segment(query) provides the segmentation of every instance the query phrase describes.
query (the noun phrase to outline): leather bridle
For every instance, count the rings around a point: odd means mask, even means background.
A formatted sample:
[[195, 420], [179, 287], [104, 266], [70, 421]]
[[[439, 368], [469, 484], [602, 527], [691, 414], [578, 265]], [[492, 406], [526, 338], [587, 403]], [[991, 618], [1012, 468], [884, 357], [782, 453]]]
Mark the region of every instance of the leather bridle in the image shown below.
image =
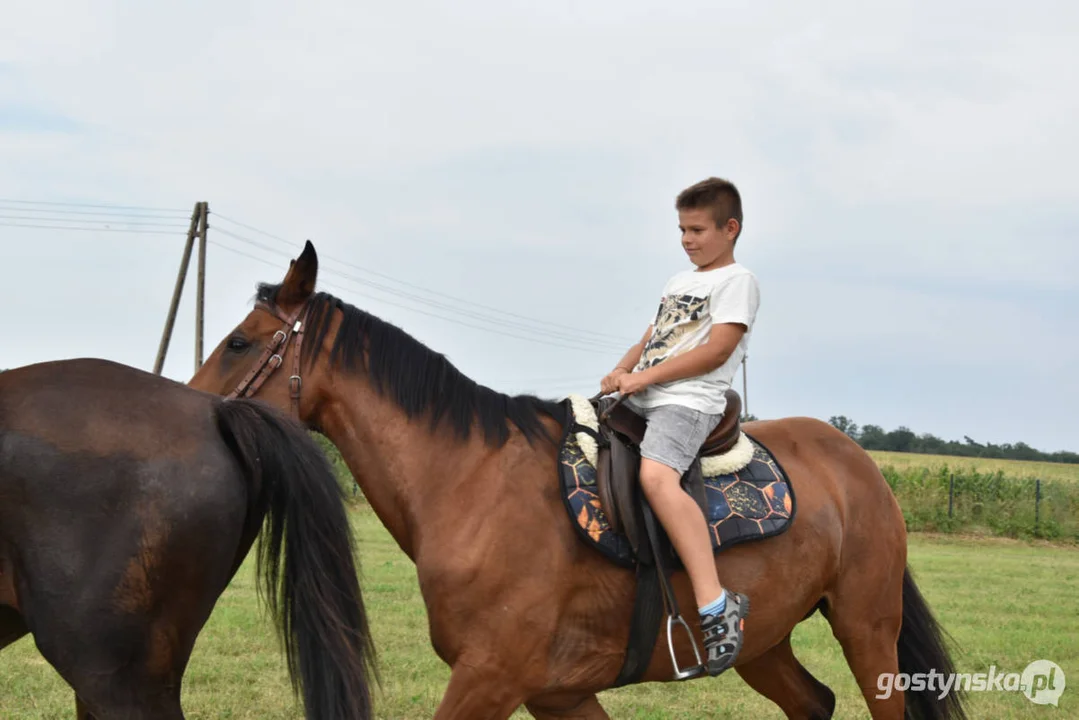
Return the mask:
[[285, 325], [284, 329], [276, 331], [271, 342], [266, 346], [256, 363], [239, 384], [226, 398], [233, 399], [253, 396], [276, 369], [283, 364], [290, 341], [295, 338], [293, 353], [292, 374], [289, 378], [289, 388], [291, 403], [291, 412], [294, 419], [299, 420], [299, 404], [302, 385], [300, 369], [302, 344], [309, 303], [304, 303], [287, 316], [278, 308], [264, 301], [257, 301], [255, 307], [270, 313], [282, 321]]

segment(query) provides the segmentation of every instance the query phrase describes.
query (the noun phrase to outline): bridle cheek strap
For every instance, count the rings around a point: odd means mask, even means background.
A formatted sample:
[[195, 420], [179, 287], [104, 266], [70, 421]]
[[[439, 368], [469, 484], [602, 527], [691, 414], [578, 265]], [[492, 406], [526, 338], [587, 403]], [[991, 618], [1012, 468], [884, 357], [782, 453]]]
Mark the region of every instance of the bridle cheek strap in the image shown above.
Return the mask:
[[283, 363], [290, 341], [296, 338], [293, 353], [292, 373], [289, 378], [289, 387], [291, 411], [293, 418], [299, 420], [299, 406], [302, 384], [300, 364], [303, 338], [305, 332], [307, 303], [300, 306], [287, 317], [277, 308], [261, 301], [256, 303], [257, 307], [270, 313], [286, 324], [284, 329], [276, 331], [271, 342], [267, 345], [254, 365], [227, 398], [232, 399], [250, 397], [254, 396], [265, 382]]

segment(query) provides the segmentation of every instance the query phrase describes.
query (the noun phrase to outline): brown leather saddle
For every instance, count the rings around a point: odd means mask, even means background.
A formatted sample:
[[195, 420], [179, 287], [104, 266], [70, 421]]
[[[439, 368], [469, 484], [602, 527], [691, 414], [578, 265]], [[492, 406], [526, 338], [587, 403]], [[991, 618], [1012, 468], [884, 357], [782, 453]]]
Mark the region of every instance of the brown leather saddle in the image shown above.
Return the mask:
[[[638, 487], [638, 475], [640, 460], [639, 447], [646, 431], [646, 421], [613, 397], [597, 397], [590, 399], [598, 418], [601, 439], [596, 468], [597, 489], [602, 509], [612, 530], [626, 535], [635, 553], [640, 546], [641, 536], [637, 508], [639, 502]], [[722, 454], [730, 450], [738, 441], [741, 431], [740, 417], [742, 405], [740, 397], [736, 391], [728, 389], [725, 394], [727, 404], [722, 420], [703, 443], [694, 462], [682, 477], [681, 486], [696, 500], [706, 516], [707, 510], [703, 479], [700, 469], [700, 460], [704, 457]]]

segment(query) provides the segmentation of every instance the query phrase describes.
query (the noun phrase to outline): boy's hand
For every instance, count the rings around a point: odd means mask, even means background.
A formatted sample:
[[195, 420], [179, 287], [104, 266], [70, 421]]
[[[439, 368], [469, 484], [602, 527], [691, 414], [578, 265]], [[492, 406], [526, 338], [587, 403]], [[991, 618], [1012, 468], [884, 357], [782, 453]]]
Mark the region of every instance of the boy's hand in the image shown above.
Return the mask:
[[622, 375], [624, 375], [628, 372], [625, 368], [617, 367], [613, 370], [601, 380], [601, 391], [604, 395], [612, 393], [618, 390], [618, 378]]
[[620, 375], [617, 380], [618, 385], [617, 388], [623, 395], [631, 395], [644, 389], [652, 383], [648, 371], [637, 372]]

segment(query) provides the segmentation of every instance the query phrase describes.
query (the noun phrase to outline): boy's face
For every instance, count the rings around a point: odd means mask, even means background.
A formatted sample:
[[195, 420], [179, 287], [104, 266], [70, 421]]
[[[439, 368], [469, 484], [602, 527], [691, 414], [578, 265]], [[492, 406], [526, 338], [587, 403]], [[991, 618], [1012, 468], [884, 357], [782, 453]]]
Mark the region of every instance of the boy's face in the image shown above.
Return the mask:
[[738, 230], [738, 221], [730, 218], [725, 225], [717, 227], [710, 208], [699, 209], [684, 209], [679, 211], [679, 226], [682, 232], [682, 245], [690, 260], [701, 270], [708, 270], [720, 267], [733, 261], [733, 249]]

